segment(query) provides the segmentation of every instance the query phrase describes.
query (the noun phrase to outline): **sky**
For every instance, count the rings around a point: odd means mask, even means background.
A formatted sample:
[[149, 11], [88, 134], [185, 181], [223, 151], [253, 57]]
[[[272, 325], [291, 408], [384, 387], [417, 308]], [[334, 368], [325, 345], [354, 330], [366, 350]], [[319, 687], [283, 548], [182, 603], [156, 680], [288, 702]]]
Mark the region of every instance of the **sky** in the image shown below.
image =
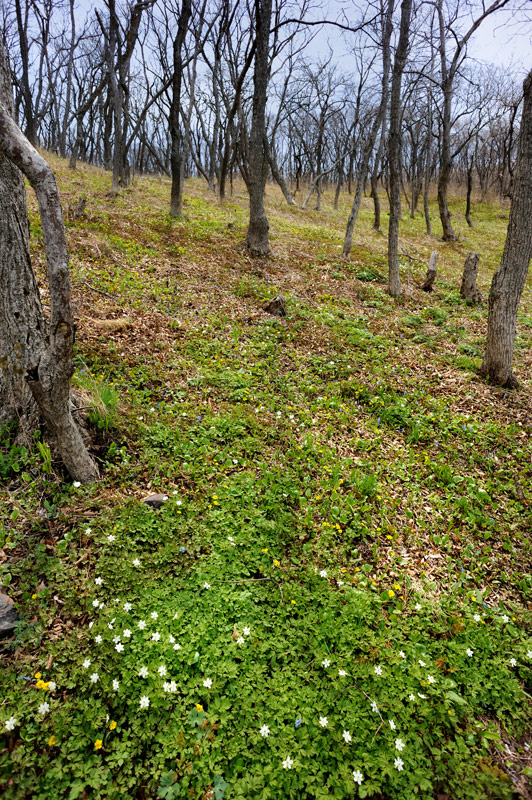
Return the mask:
[[[474, 34], [468, 45], [468, 55], [476, 60], [511, 69], [523, 78], [532, 68], [532, 0], [513, 0], [508, 7], [486, 18]], [[364, 0], [324, 0], [322, 8], [327, 11], [329, 18], [334, 19], [340, 9], [353, 21], [359, 16], [357, 11], [352, 9], [359, 9], [366, 5]], [[341, 35], [329, 26], [317, 38], [316, 44], [325, 51], [327, 41], [331, 42], [336, 53], [342, 49]], [[474, 0], [473, 5], [481, 8], [481, 0]], [[517, 6], [521, 7], [518, 11]]]

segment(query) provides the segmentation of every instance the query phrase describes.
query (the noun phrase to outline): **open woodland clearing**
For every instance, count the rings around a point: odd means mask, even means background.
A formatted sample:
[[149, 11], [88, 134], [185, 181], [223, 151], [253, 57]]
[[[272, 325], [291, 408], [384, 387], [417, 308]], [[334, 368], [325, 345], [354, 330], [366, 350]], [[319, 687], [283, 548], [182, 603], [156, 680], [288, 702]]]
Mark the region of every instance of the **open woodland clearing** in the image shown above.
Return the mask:
[[[74, 386], [83, 394], [103, 480], [82, 488], [71, 483], [46, 445], [13, 446], [6, 431], [0, 453], [2, 577], [22, 617], [15, 637], [5, 642], [0, 779], [4, 798], [302, 798], [347, 797], [464, 799], [530, 797], [532, 529], [532, 278], [528, 278], [520, 308], [514, 368], [523, 385], [516, 393], [491, 387], [477, 376], [486, 336], [487, 306], [468, 306], [459, 296], [463, 262], [471, 249], [481, 254], [478, 286], [485, 295], [502, 253], [507, 222], [498, 205], [474, 203], [472, 230], [463, 219], [463, 198], [450, 201], [458, 241], [443, 243], [434, 201], [434, 237], [426, 236], [422, 215], [400, 221], [401, 281], [412, 290], [399, 303], [388, 296], [386, 238], [372, 230], [371, 200], [364, 198], [350, 261], [339, 258], [351, 198], [342, 193], [339, 211], [332, 211], [332, 192], [324, 193], [321, 212], [287, 206], [279, 190], [268, 184], [266, 198], [273, 255], [251, 259], [244, 247], [248, 200], [242, 183], [222, 206], [199, 180], [186, 182], [183, 220], [168, 217], [169, 180], [143, 177], [114, 197], [108, 172], [82, 164], [72, 173], [61, 159], [47, 155], [58, 179], [65, 212], [87, 194], [85, 214], [66, 214], [77, 335]], [[45, 269], [39, 217], [30, 197], [33, 263]], [[441, 254], [433, 294], [420, 292], [431, 250]], [[261, 308], [280, 291], [286, 299], [287, 317], [278, 319]], [[170, 497], [157, 511], [139, 502], [150, 491]]]

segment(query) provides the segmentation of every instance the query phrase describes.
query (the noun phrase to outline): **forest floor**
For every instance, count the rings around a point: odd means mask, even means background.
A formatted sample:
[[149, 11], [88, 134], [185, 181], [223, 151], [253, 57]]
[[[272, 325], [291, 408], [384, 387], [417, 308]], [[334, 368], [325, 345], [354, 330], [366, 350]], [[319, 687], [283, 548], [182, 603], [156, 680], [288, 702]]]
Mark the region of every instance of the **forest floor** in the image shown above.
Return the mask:
[[[0, 790], [4, 800], [82, 798], [176, 798], [262, 800], [359, 797], [454, 800], [532, 797], [532, 546], [532, 275], [521, 302], [514, 367], [522, 386], [516, 393], [491, 387], [477, 377], [486, 335], [487, 306], [470, 307], [459, 296], [462, 265], [469, 250], [481, 252], [479, 285], [485, 296], [501, 256], [508, 219], [497, 205], [474, 203], [474, 229], [466, 227], [461, 198], [451, 206], [460, 241], [445, 245], [433, 204], [434, 237], [425, 235], [423, 216], [403, 217], [400, 233], [405, 299], [395, 303], [386, 293], [386, 237], [373, 231], [371, 201], [364, 200], [351, 261], [339, 257], [350, 199], [343, 195], [338, 212], [326, 192], [321, 212], [288, 207], [275, 187], [267, 190], [273, 256], [254, 260], [244, 250], [248, 202], [242, 186], [221, 206], [199, 181], [186, 182], [184, 220], [168, 218], [169, 180], [138, 178], [132, 187], [112, 197], [108, 173], [82, 165], [74, 173], [52, 156], [66, 211], [77, 333], [75, 386], [84, 403], [103, 477], [97, 485], [76, 487], [63, 473], [59, 462], [39, 438], [25, 448], [12, 444], [10, 431], [0, 431], [0, 575], [21, 616], [16, 636], [5, 640], [0, 711]], [[47, 298], [39, 217], [30, 197], [32, 247], [44, 304]], [[440, 254], [434, 293], [419, 290], [432, 249]], [[280, 291], [286, 297], [287, 317], [277, 319], [261, 307]], [[158, 511], [140, 502], [151, 491], [168, 494]], [[72, 213], [81, 194], [89, 199], [83, 217]]]

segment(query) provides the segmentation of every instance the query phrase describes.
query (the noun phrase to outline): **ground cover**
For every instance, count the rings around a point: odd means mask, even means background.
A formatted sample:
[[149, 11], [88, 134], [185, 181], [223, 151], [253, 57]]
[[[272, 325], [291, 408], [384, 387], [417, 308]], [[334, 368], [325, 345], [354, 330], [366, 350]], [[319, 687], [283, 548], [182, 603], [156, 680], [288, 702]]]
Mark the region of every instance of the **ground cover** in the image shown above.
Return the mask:
[[[505, 798], [530, 796], [530, 694], [532, 678], [531, 433], [532, 293], [529, 278], [521, 308], [515, 367], [524, 384], [517, 394], [494, 389], [478, 379], [487, 309], [468, 307], [459, 296], [461, 266], [470, 248], [482, 253], [479, 284], [485, 295], [502, 250], [506, 223], [497, 206], [475, 205], [475, 228], [460, 227], [461, 199], [453, 207], [461, 240], [451, 245], [426, 236], [422, 218], [403, 219], [403, 279], [410, 293], [397, 305], [385, 294], [385, 238], [372, 231], [370, 201], [365, 201], [352, 262], [338, 258], [349, 199], [335, 213], [326, 194], [323, 212], [287, 208], [274, 188], [267, 190], [274, 256], [261, 262], [248, 258], [243, 247], [247, 203], [241, 186], [223, 208], [194, 180], [187, 185], [184, 221], [167, 218], [168, 181], [142, 178], [117, 198], [109, 195], [110, 176], [82, 165], [76, 174], [53, 158], [67, 209], [84, 191], [89, 198], [85, 217], [67, 219], [78, 336], [74, 383], [83, 394], [104, 472], [100, 483], [87, 489], [68, 482], [42, 440], [21, 448], [2, 430], [0, 451], [2, 576], [22, 615], [17, 635], [6, 643], [2, 682], [0, 780], [5, 798], [345, 798]], [[432, 296], [418, 290], [431, 250], [440, 250], [440, 273]], [[280, 290], [287, 298], [288, 318], [279, 320], [262, 311], [262, 303]], [[33, 251], [39, 270], [44, 264], [35, 206], [31, 209]], [[167, 492], [169, 500], [157, 511], [139, 503], [149, 491]]]

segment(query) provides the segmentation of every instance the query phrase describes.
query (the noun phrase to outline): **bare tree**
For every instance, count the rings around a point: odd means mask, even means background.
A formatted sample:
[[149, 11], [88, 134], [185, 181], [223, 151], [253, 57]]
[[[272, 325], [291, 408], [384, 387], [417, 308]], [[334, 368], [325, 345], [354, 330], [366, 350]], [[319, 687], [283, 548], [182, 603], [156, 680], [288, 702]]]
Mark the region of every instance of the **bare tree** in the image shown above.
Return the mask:
[[382, 78], [380, 102], [372, 124], [366, 138], [356, 176], [356, 189], [350, 214], [348, 219], [342, 252], [343, 258], [349, 258], [351, 251], [354, 227], [360, 207], [364, 185], [368, 174], [371, 157], [374, 150], [376, 140], [384, 118], [388, 102], [390, 65], [391, 61], [390, 52], [390, 43], [393, 27], [393, 10], [394, 4], [393, 0], [381, 0], [380, 17], [380, 47], [382, 51]]
[[512, 362], [514, 349], [518, 307], [532, 256], [532, 227], [530, 223], [532, 216], [532, 69], [523, 84], [524, 100], [516, 163], [514, 171], [510, 214], [506, 240], [501, 263], [493, 278], [489, 296], [488, 330], [485, 354], [480, 373], [494, 383], [516, 389], [519, 384], [512, 371]]
[[447, 197], [453, 162], [453, 156], [451, 148], [451, 133], [453, 125], [452, 107], [456, 77], [466, 55], [467, 45], [472, 36], [486, 18], [506, 5], [510, 0], [495, 0], [487, 7], [482, 3], [481, 10], [463, 35], [459, 34], [459, 29], [456, 23], [459, 18], [459, 0], [436, 0], [435, 6], [438, 20], [440, 68], [440, 87], [442, 92], [440, 169], [438, 183], [438, 203], [443, 232], [443, 240], [448, 241], [456, 240], [456, 235], [452, 226]]
[[393, 71], [390, 104], [389, 146], [388, 150], [390, 179], [390, 214], [388, 234], [388, 291], [392, 297], [399, 297], [401, 293], [401, 286], [399, 272], [398, 247], [398, 234], [401, 211], [401, 173], [402, 169], [401, 158], [401, 84], [408, 51], [410, 23], [412, 7], [412, 0], [402, 0], [399, 38], [395, 55]]
[[250, 209], [249, 225], [246, 239], [247, 247], [252, 255], [263, 256], [269, 254], [269, 225], [264, 208], [264, 193], [267, 175], [268, 163], [264, 147], [266, 128], [265, 116], [269, 75], [269, 43], [272, 7], [272, 0], [255, 0], [255, 57], [253, 81], [254, 85], [252, 120], [249, 145], [249, 175], [248, 186]]

